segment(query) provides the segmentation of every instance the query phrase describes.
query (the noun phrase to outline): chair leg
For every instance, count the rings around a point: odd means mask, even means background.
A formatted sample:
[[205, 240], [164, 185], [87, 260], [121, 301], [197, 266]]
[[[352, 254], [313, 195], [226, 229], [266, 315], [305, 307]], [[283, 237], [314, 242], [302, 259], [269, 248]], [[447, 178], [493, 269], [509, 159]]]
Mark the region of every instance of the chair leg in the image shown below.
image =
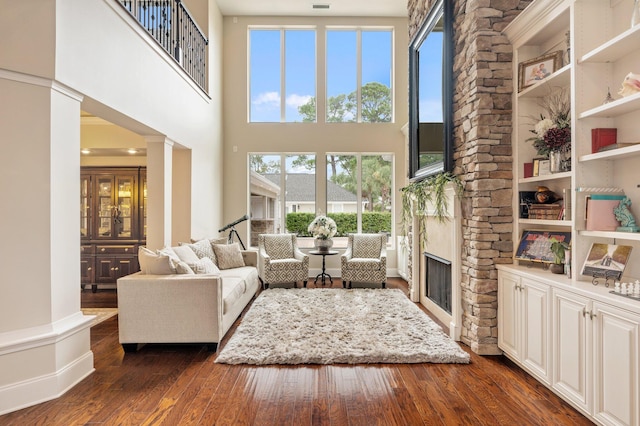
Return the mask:
[[263, 290], [265, 290], [269, 288], [269, 284], [265, 282], [263, 284]]
[[386, 288], [386, 282], [382, 282], [382, 287], [383, 289]]
[[352, 287], [352, 281], [349, 281], [349, 285], [348, 288], [351, 289]]
[[347, 282], [343, 280], [342, 282], [343, 286], [343, 288], [346, 288], [347, 286]]
[[295, 289], [296, 287], [297, 289], [297, 282], [294, 282], [293, 284]]
[[307, 288], [307, 280], [304, 280], [303, 283], [304, 288]]

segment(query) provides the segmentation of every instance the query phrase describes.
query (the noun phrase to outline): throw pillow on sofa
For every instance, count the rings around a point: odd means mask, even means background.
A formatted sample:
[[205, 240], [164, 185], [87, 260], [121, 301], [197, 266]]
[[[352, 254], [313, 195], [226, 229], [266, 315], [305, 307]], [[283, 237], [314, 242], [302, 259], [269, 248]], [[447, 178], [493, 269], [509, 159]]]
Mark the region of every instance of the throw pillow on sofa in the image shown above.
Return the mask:
[[187, 245], [181, 245], [176, 247], [172, 247], [173, 252], [177, 255], [179, 259], [187, 264], [196, 262], [200, 259], [191, 248]]
[[180, 258], [176, 252], [176, 250], [184, 249], [185, 253], [187, 251], [191, 253], [192, 258], [191, 259], [195, 258], [197, 261], [197, 257], [190, 248], [186, 247], [182, 248], [182, 247], [166, 247], [160, 250], [156, 250], [158, 255], [164, 255], [169, 257], [171, 261], [172, 265], [175, 270], [175, 273], [180, 274], [194, 274], [194, 271], [189, 267], [187, 263]]
[[213, 249], [216, 255], [218, 262], [218, 267], [223, 270], [228, 269], [236, 268], [245, 266], [241, 251], [238, 243], [231, 244], [214, 244]]
[[139, 247], [138, 258], [142, 274], [163, 275], [168, 275], [177, 273], [175, 267], [169, 256], [155, 253], [145, 247]]
[[212, 260], [214, 264], [217, 264], [217, 261], [212, 245], [208, 239], [204, 239], [193, 243], [180, 243], [180, 245], [185, 245], [191, 248], [198, 258], [202, 259], [206, 257]]
[[198, 259], [197, 261], [192, 263], [188, 263], [188, 267], [192, 269], [195, 274], [215, 274], [220, 273], [220, 269], [215, 265], [211, 259], [207, 257], [203, 257], [202, 259]]

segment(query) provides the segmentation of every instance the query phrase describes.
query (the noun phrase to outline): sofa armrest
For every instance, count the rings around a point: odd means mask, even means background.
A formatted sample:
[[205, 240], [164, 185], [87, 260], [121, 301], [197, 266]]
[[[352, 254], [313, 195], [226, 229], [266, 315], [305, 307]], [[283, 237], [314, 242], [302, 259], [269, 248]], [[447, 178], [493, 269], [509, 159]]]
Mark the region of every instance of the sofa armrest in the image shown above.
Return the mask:
[[219, 274], [203, 275], [153, 275], [137, 273], [117, 279], [117, 287], [120, 343], [176, 343], [219, 342], [223, 335], [223, 295], [222, 278]]
[[241, 250], [241, 251], [245, 265], [246, 266], [252, 266], [257, 267], [258, 263], [258, 256], [257, 251], [253, 250]]

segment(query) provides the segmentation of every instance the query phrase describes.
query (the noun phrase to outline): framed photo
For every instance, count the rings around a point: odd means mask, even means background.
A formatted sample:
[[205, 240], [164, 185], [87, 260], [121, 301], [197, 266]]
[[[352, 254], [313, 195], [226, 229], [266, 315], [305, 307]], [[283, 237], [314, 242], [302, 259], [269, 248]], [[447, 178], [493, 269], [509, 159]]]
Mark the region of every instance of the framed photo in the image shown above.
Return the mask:
[[600, 243], [593, 243], [585, 260], [581, 274], [594, 277], [600, 277], [617, 280], [620, 279], [628, 261], [632, 248], [631, 246], [619, 245]]
[[554, 263], [555, 257], [551, 249], [552, 238], [560, 242], [565, 242], [570, 245], [571, 239], [571, 232], [531, 230], [524, 230], [514, 256], [515, 259], [524, 260], [533, 262], [550, 263]]
[[544, 160], [539, 160], [538, 175], [538, 176], [542, 176], [551, 174], [550, 165], [550, 160], [546, 159], [542, 159]]
[[528, 87], [532, 86], [545, 79], [556, 71], [562, 67], [562, 63], [563, 51], [555, 51], [548, 54], [519, 63], [519, 92]]

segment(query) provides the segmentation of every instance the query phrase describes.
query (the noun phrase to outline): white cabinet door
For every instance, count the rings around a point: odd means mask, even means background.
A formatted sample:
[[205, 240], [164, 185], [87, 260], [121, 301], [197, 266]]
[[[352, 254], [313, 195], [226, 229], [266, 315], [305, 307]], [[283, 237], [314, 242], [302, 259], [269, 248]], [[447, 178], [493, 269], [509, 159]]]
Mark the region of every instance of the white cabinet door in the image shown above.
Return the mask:
[[550, 322], [550, 287], [545, 284], [525, 278], [522, 278], [520, 291], [521, 301], [521, 318], [522, 332], [520, 353], [522, 363], [533, 373], [546, 383], [550, 383], [550, 367], [551, 351], [549, 326]]
[[520, 277], [516, 275], [511, 274], [500, 271], [498, 277], [498, 347], [507, 354], [516, 359], [520, 358], [519, 349], [520, 328], [519, 313], [519, 301]]
[[592, 389], [591, 368], [591, 331], [589, 315], [591, 303], [588, 299], [575, 294], [555, 289], [553, 293], [554, 345], [553, 379], [552, 386], [561, 394], [590, 413], [590, 389]]
[[629, 312], [618, 309], [602, 303], [595, 302], [591, 313], [594, 330], [594, 368], [595, 380], [594, 403], [594, 416], [604, 424], [617, 425], [640, 425], [640, 395], [639, 390], [640, 360], [639, 356], [640, 346], [640, 317]]

